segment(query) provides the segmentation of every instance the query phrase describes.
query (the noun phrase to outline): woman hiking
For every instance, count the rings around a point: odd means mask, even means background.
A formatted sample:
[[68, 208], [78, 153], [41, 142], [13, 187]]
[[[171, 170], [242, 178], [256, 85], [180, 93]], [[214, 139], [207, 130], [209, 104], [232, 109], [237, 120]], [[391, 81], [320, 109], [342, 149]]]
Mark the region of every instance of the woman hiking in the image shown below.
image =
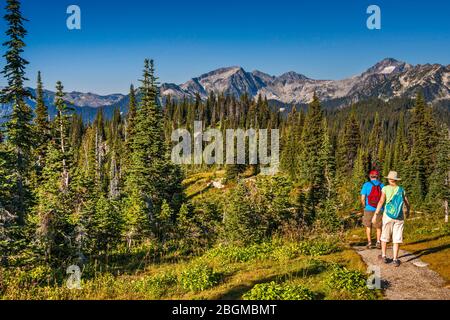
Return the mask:
[[393, 263], [397, 268], [400, 264], [399, 256], [399, 246], [403, 241], [403, 234], [404, 218], [403, 207], [406, 206], [406, 211], [408, 214], [410, 206], [404, 190], [397, 182], [401, 180], [398, 176], [397, 172], [391, 170], [386, 178], [390, 184], [382, 188], [382, 193], [381, 198], [377, 206], [373, 219], [373, 223], [375, 223], [377, 214], [379, 215], [383, 207], [384, 203], [386, 203], [382, 220], [382, 224], [381, 245], [382, 253], [379, 258], [385, 263], [389, 263], [390, 262], [386, 255], [387, 244], [392, 238], [393, 248]]

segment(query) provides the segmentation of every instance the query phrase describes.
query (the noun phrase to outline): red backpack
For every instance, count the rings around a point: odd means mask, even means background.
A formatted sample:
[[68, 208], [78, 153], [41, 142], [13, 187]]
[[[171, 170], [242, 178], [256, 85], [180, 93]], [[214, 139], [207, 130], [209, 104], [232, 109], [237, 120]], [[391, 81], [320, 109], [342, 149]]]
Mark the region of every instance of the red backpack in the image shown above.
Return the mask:
[[380, 185], [376, 185], [371, 181], [369, 182], [372, 184], [372, 188], [370, 193], [368, 196], [368, 204], [371, 206], [376, 208], [381, 197], [381, 189]]

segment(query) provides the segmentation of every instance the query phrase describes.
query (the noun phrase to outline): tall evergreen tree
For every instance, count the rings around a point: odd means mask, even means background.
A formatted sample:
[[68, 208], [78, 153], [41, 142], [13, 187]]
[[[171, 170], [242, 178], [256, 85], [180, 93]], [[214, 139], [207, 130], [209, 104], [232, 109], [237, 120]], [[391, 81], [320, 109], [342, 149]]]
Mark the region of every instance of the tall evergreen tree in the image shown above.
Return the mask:
[[360, 128], [358, 122], [356, 118], [355, 110], [353, 109], [345, 124], [343, 131], [340, 137], [338, 149], [338, 164], [341, 172], [348, 175], [351, 174], [353, 167], [357, 157], [358, 148], [361, 142], [361, 137]]
[[380, 121], [378, 111], [375, 115], [374, 123], [369, 137], [368, 148], [371, 163], [374, 168], [381, 169], [381, 163], [382, 159], [380, 158], [379, 157], [379, 149], [380, 143], [382, 140], [381, 133], [381, 123]]
[[399, 118], [396, 132], [396, 136], [394, 146], [393, 162], [392, 167], [395, 168], [395, 171], [399, 172], [401, 176], [404, 175], [404, 168], [405, 162], [408, 157], [408, 143], [407, 138], [405, 132], [405, 126], [404, 113], [401, 113]]
[[437, 133], [436, 124], [432, 116], [432, 109], [426, 104], [423, 95], [420, 91], [417, 95], [411, 121], [410, 128], [412, 143], [412, 149], [408, 160], [407, 185], [411, 191], [413, 200], [417, 203], [424, 200], [428, 191], [428, 179], [433, 171], [436, 158]]
[[34, 119], [35, 129], [35, 143], [37, 162], [37, 166], [38, 176], [39, 176], [43, 166], [48, 143], [51, 137], [50, 132], [50, 126], [48, 110], [47, 106], [45, 104], [43, 94], [43, 86], [41, 77], [41, 73], [39, 70], [37, 78], [36, 99], [36, 104], [35, 111], [36, 115]]
[[57, 112], [56, 116], [53, 122], [53, 136], [51, 142], [49, 142], [45, 161], [45, 166], [42, 173], [42, 181], [37, 190], [37, 203], [35, 207], [35, 213], [28, 221], [29, 225], [36, 230], [36, 234], [39, 246], [43, 249], [47, 260], [54, 259], [58, 261], [67, 259], [74, 253], [74, 233], [75, 223], [73, 218], [73, 214], [75, 210], [75, 194], [72, 186], [72, 175], [74, 170], [72, 158], [72, 152], [68, 137], [69, 131], [69, 124], [70, 111], [65, 102], [62, 82], [58, 81], [56, 85], [55, 104]]
[[23, 25], [26, 19], [22, 17], [19, 0], [7, 0], [6, 12], [5, 19], [8, 26], [6, 32], [8, 39], [3, 45], [6, 47], [6, 52], [3, 56], [6, 60], [6, 64], [1, 72], [7, 80], [7, 86], [1, 90], [1, 102], [12, 105], [12, 112], [6, 125], [8, 141], [14, 155], [12, 160], [14, 163], [13, 169], [15, 182], [14, 189], [14, 197], [12, 203], [12, 210], [18, 215], [20, 223], [23, 223], [26, 210], [30, 202], [29, 178], [30, 168], [32, 157], [33, 133], [34, 133], [31, 122], [33, 117], [33, 113], [30, 107], [26, 103], [25, 99], [31, 97], [31, 93], [24, 87], [24, 83], [27, 79], [25, 76], [25, 68], [28, 63], [22, 56], [24, 50], [25, 44], [23, 40], [27, 33]]
[[322, 145], [324, 135], [323, 118], [323, 114], [319, 100], [314, 93], [313, 99], [309, 106], [305, 121], [305, 126], [302, 135], [302, 151], [300, 164], [301, 166], [301, 181], [303, 181], [308, 191], [307, 202], [308, 220], [313, 221], [319, 201], [324, 198], [324, 164], [321, 158]]
[[[137, 109], [136, 99], [134, 86], [130, 85], [129, 99], [128, 114], [127, 112], [126, 123], [126, 131], [125, 139], [127, 143], [128, 148], [132, 147], [131, 146], [131, 142], [130, 140], [134, 135], [135, 126]], [[131, 152], [131, 149], [127, 150]]]
[[444, 126], [439, 134], [439, 142], [437, 148], [437, 156], [435, 168], [430, 177], [429, 192], [427, 195], [427, 202], [434, 211], [439, 212], [446, 206], [447, 213], [448, 215], [448, 203], [450, 200], [450, 129]]
[[136, 125], [135, 132], [132, 138], [132, 154], [125, 187], [128, 194], [126, 202], [125, 214], [129, 219], [127, 234], [129, 239], [137, 235], [147, 235], [151, 233], [152, 226], [165, 198], [170, 204], [180, 191], [180, 183], [181, 175], [174, 166], [170, 163], [164, 137], [164, 132], [162, 122], [162, 111], [158, 103], [157, 79], [155, 75], [153, 60], [146, 59], [140, 88], [142, 99], [136, 117]]

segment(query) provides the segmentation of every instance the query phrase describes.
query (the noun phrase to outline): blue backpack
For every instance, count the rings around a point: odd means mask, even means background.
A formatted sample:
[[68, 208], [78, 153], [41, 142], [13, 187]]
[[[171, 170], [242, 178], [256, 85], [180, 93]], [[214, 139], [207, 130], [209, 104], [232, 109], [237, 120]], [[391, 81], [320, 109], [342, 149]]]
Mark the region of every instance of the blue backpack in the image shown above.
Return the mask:
[[387, 215], [387, 216], [393, 219], [398, 219], [401, 214], [402, 214], [403, 204], [403, 199], [404, 191], [402, 187], [398, 187], [397, 191], [392, 198], [387, 204], [386, 202], [385, 211]]

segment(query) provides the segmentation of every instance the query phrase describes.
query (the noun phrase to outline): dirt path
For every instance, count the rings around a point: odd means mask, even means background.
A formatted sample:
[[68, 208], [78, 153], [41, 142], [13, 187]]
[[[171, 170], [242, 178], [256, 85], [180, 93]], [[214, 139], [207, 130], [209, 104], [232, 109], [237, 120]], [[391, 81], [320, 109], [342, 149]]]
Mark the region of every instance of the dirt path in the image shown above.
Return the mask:
[[[421, 260], [410, 253], [402, 250], [400, 252], [400, 259], [402, 263], [399, 267], [394, 267], [391, 263], [385, 264], [378, 260], [378, 256], [382, 251], [375, 249], [368, 250], [364, 247], [353, 247], [368, 266], [380, 266], [380, 271], [382, 288], [385, 290], [385, 295], [388, 300], [450, 300], [450, 289], [443, 287], [445, 281], [435, 272], [431, 270], [426, 266], [416, 266], [419, 265], [425, 265]], [[388, 249], [387, 256], [391, 258], [392, 250]]]

